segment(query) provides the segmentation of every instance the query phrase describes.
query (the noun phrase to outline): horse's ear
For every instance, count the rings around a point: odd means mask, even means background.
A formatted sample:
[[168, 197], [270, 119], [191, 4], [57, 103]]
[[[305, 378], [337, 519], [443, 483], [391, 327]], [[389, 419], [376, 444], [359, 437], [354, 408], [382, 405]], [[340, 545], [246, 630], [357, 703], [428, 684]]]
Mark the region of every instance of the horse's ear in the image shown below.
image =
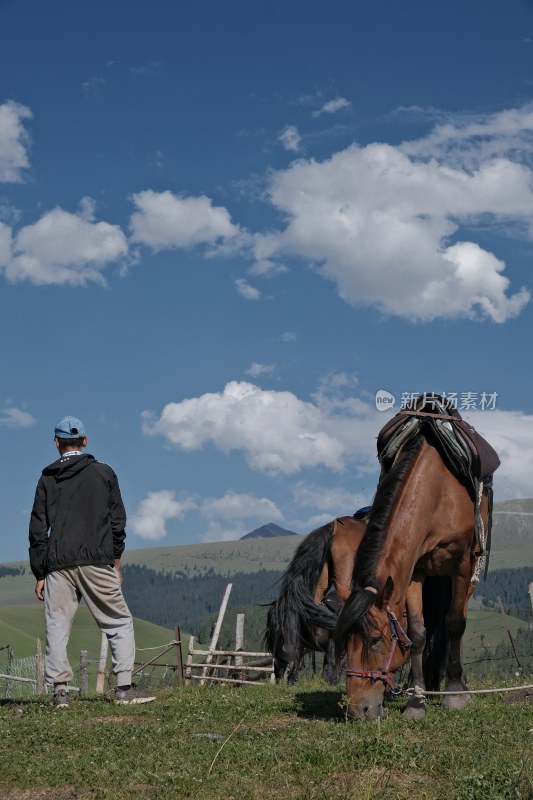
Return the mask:
[[384, 585], [378, 593], [376, 599], [376, 603], [379, 608], [383, 608], [389, 605], [394, 589], [394, 582], [392, 577], [389, 575]]

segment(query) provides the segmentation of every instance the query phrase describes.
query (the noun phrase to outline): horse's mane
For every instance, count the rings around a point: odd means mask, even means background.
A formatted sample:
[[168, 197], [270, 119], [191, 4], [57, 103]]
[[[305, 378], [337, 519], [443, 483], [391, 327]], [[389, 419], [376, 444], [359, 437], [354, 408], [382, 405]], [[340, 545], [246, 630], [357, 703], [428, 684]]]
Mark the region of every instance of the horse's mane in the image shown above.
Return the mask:
[[365, 533], [356, 556], [352, 580], [352, 589], [369, 586], [379, 589], [380, 587], [376, 585], [375, 568], [380, 555], [387, 530], [387, 524], [399, 491], [404, 482], [415, 455], [420, 449], [424, 436], [420, 434], [410, 442], [403, 449], [399, 458], [391, 468], [381, 476], [371, 509]]
[[425, 436], [421, 433], [413, 438], [402, 450], [400, 455], [390, 469], [382, 474], [371, 509], [365, 533], [357, 553], [352, 578], [352, 592], [341, 611], [334, 633], [335, 643], [341, 653], [344, 649], [349, 635], [356, 632], [361, 633], [364, 647], [368, 652], [374, 631], [368, 617], [368, 613], [375, 597], [374, 593], [365, 590], [366, 586], [379, 590], [375, 576], [375, 570], [387, 532], [387, 525], [399, 491], [404, 482], [416, 454], [421, 446]]
[[333, 629], [337, 616], [325, 606], [316, 604], [312, 592], [318, 581], [322, 568], [328, 557], [334, 525], [333, 521], [309, 533], [298, 547], [289, 566], [279, 582], [280, 588], [279, 595], [276, 601], [272, 603], [268, 613], [264, 642], [269, 651], [282, 663], [287, 663], [287, 651], [301, 646], [312, 648], [316, 645], [312, 627], [317, 626]]

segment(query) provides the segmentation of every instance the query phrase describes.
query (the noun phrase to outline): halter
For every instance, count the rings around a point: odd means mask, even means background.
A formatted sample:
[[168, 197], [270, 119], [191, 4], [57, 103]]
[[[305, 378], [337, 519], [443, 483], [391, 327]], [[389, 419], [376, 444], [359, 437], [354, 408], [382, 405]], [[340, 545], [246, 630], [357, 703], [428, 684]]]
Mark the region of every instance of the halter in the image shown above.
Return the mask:
[[389, 668], [397, 645], [403, 652], [411, 648], [412, 643], [388, 605], [386, 611], [389, 621], [391, 640], [388, 653], [384, 664], [381, 670], [355, 670], [347, 669], [346, 672], [347, 677], [356, 677], [365, 678], [372, 681], [381, 681], [390, 688], [393, 693], [397, 690], [397, 685], [393, 677], [393, 673]]

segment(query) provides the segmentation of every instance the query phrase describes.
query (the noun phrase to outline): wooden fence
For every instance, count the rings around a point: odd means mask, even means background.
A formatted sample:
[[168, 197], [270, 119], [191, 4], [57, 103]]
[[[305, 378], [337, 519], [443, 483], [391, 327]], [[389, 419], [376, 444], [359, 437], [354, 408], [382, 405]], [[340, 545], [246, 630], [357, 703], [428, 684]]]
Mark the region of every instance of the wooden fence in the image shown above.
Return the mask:
[[[201, 686], [207, 683], [257, 684], [262, 680], [274, 681], [273, 659], [270, 653], [244, 651], [244, 614], [237, 614], [234, 650], [223, 650], [218, 648], [218, 639], [232, 586], [231, 582], [226, 589], [208, 649], [197, 647], [194, 635], [190, 637], [186, 669], [184, 674], [180, 627], [175, 626], [175, 639], [159, 647], [146, 649], [157, 652], [146, 661], [136, 662], [133, 674], [143, 683], [150, 683], [156, 669], [164, 668], [164, 686], [189, 684], [198, 680]], [[90, 691], [90, 665], [98, 665], [95, 692], [102, 695], [110, 685], [111, 675], [107, 672], [108, 638], [102, 633], [101, 647], [99, 659], [90, 660], [87, 651], [80, 651], [80, 678], [79, 687], [69, 686], [69, 690], [86, 696]], [[6, 680], [6, 697], [10, 696], [10, 686], [17, 682], [31, 685], [33, 692], [37, 694], [46, 693], [40, 640], [37, 640], [37, 653], [35, 659], [35, 677], [16, 677], [9, 668], [7, 674], [0, 674], [0, 680]], [[175, 660], [168, 659], [173, 651]]]
[[247, 684], [257, 685], [260, 680], [267, 678], [272, 682], [274, 681], [274, 671], [271, 653], [257, 652], [246, 652], [241, 649], [231, 650], [200, 649], [195, 647], [195, 637], [191, 635], [185, 674], [185, 685], [190, 685], [191, 681], [198, 681], [200, 685], [211, 682], [216, 683]]
[[218, 640], [222, 624], [232, 587], [231, 583], [227, 585], [213, 632], [209, 649], [195, 649], [195, 636], [190, 636], [189, 649], [185, 674], [186, 685], [190, 685], [191, 681], [198, 681], [201, 686], [207, 682], [216, 683], [249, 684], [257, 685], [258, 681], [267, 677], [274, 682], [274, 672], [272, 654], [262, 652], [244, 652], [244, 614], [237, 614], [235, 641], [235, 648], [231, 650], [223, 650], [217, 649]]

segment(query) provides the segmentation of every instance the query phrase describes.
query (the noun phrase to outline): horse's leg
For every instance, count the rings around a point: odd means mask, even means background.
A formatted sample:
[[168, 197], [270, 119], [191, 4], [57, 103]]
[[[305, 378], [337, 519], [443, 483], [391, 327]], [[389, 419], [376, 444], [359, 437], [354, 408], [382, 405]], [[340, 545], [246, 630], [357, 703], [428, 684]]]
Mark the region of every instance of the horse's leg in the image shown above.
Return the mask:
[[[359, 525], [356, 530], [339, 525], [336, 521], [332, 537], [330, 552], [330, 564], [326, 563], [323, 568], [315, 592], [315, 602], [320, 603], [329, 589], [333, 587], [341, 604], [345, 601], [350, 594], [355, 553], [365, 529]], [[346, 653], [338, 657], [332, 637], [325, 648], [323, 671], [323, 676], [327, 683], [335, 685], [339, 682], [346, 667]]]
[[[406, 603], [408, 634], [412, 644], [410, 657], [411, 663], [410, 688], [418, 687], [425, 690], [422, 658], [426, 640], [426, 633], [423, 616], [422, 589], [422, 580], [413, 580], [408, 589]], [[424, 716], [426, 711], [425, 702], [425, 696], [411, 695], [408, 701], [402, 710], [403, 718], [408, 719], [420, 718]]]
[[329, 566], [327, 560], [321, 571], [314, 594], [314, 599], [315, 603], [319, 604], [323, 601], [324, 597], [330, 587], [330, 583]]
[[449, 694], [444, 696], [443, 707], [450, 709], [461, 709], [469, 702], [470, 698], [467, 685], [461, 658], [461, 644], [466, 624], [468, 601], [473, 592], [474, 588], [471, 582], [471, 555], [469, 550], [460, 565], [458, 573], [452, 580], [452, 597], [449, 611], [446, 617], [446, 626], [450, 642], [446, 676], [445, 691], [450, 692], [463, 692], [463, 694]]
[[351, 584], [356, 551], [360, 543], [365, 528], [355, 531], [336, 526], [331, 545], [331, 557], [333, 569], [332, 582], [335, 589], [340, 599], [345, 602], [351, 594]]

